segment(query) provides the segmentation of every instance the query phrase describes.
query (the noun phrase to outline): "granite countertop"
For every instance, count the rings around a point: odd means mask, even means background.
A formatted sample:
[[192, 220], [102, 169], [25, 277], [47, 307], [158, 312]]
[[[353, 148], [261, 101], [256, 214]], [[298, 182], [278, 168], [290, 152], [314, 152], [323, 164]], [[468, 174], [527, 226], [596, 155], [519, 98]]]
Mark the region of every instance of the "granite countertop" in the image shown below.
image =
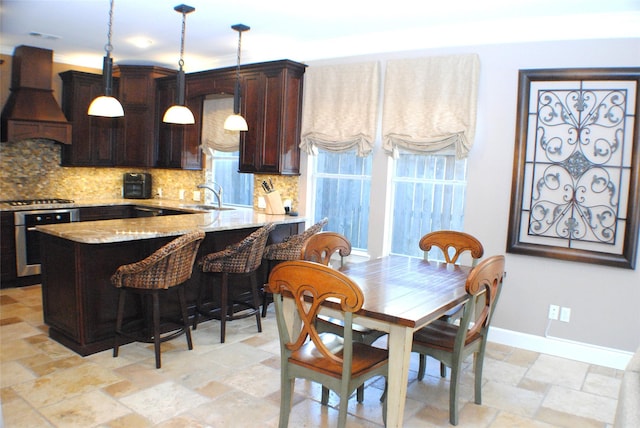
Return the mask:
[[[64, 207], [119, 205], [126, 204], [168, 208], [174, 209], [193, 210], [193, 214], [188, 214], [80, 222], [44, 225], [35, 227], [37, 231], [73, 241], [88, 244], [95, 244], [121, 242], [162, 237], [178, 236], [191, 230], [198, 229], [209, 232], [255, 227], [260, 227], [268, 223], [273, 222], [280, 224], [296, 223], [306, 220], [302, 217], [283, 215], [268, 215], [252, 209], [235, 207], [230, 210], [199, 212], [191, 207], [197, 203], [193, 202], [158, 200], [120, 200], [106, 201], [102, 200], [93, 202], [75, 202]], [[45, 208], [38, 206], [39, 209], [49, 209], [54, 207]]]
[[17, 211], [46, 210], [55, 209], [74, 208], [98, 206], [129, 205], [164, 208], [178, 209], [186, 211], [199, 212], [203, 211], [193, 208], [195, 205], [204, 204], [204, 202], [163, 199], [134, 199], [115, 198], [111, 199], [77, 199], [70, 203], [41, 204], [37, 204], [16, 206], [12, 206], [5, 202], [0, 202], [0, 211], [12, 212]]

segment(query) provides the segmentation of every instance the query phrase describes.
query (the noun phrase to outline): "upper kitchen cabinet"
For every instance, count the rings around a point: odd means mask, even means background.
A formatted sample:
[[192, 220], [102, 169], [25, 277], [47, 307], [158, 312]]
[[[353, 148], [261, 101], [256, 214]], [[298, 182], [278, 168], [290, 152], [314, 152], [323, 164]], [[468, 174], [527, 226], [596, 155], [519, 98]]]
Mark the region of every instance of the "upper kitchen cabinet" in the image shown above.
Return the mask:
[[163, 77], [175, 75], [177, 71], [154, 66], [120, 65], [116, 68], [116, 76], [119, 76], [119, 99], [123, 106], [125, 114], [116, 144], [116, 162], [117, 166], [152, 167], [156, 165], [156, 144], [158, 137], [159, 122], [161, 121], [156, 111], [157, 79]]
[[[156, 167], [163, 168], [177, 168], [191, 170], [197, 170], [202, 169], [202, 159], [199, 138], [198, 125], [190, 125], [170, 124], [162, 122], [163, 114], [171, 105], [175, 104], [177, 84], [175, 77], [157, 79], [156, 110], [159, 121]], [[202, 103], [190, 98], [186, 103], [193, 113], [196, 120], [196, 124], [200, 123]]]
[[286, 60], [252, 65], [245, 68], [242, 78], [242, 112], [248, 123], [248, 131], [241, 133], [239, 171], [247, 173], [261, 173], [287, 175], [299, 175], [300, 152], [299, 145], [300, 137], [303, 79], [306, 65]]
[[[101, 75], [76, 71], [67, 71], [60, 74], [63, 84], [62, 109], [67, 119], [73, 125], [73, 137], [71, 145], [62, 145], [62, 166], [114, 166], [116, 162], [115, 155], [115, 143], [117, 134], [118, 122], [123, 118], [108, 118], [87, 115], [88, 108], [93, 99], [103, 93], [103, 80]], [[118, 83], [115, 79], [113, 88], [117, 93]]]
[[[240, 71], [242, 88], [241, 113], [248, 122], [248, 131], [240, 132], [239, 141], [240, 159], [238, 172], [249, 173], [262, 173], [286, 175], [299, 175], [299, 149], [303, 80], [306, 65], [288, 60], [281, 60], [242, 66]], [[187, 104], [193, 111], [196, 121], [196, 127], [193, 131], [196, 138], [190, 139], [187, 144], [199, 145], [202, 135], [202, 106], [206, 97], [233, 96], [235, 81], [235, 66], [227, 68], [187, 74], [186, 95]]]

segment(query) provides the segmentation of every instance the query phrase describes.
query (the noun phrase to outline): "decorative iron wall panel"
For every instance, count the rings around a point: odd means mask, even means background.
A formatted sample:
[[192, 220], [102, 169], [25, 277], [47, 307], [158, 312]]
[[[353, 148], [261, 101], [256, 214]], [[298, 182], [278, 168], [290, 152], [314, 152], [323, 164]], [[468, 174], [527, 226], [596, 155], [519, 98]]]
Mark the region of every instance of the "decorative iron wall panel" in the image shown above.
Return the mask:
[[611, 69], [520, 70], [519, 98], [511, 210], [507, 251], [517, 253], [634, 268], [637, 253], [639, 212], [639, 153], [638, 142], [640, 125], [638, 117], [640, 69]]

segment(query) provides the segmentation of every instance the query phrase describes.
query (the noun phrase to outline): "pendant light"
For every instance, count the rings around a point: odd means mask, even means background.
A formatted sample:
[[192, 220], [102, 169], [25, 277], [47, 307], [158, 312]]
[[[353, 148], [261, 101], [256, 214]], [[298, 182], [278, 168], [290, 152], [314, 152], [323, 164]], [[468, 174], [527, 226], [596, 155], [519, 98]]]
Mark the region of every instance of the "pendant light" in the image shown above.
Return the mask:
[[248, 131], [248, 126], [246, 120], [240, 114], [240, 93], [241, 89], [240, 80], [240, 69], [241, 47], [241, 42], [242, 32], [250, 30], [250, 27], [243, 24], [237, 24], [230, 27], [238, 33], [237, 68], [236, 69], [236, 80], [234, 92], [234, 99], [233, 114], [227, 117], [224, 123], [224, 129], [231, 131]]
[[196, 122], [193, 114], [189, 108], [185, 106], [185, 74], [183, 69], [184, 61], [184, 47], [186, 23], [186, 14], [196, 11], [194, 7], [183, 4], [174, 7], [175, 11], [182, 13], [182, 22], [181, 45], [179, 64], [179, 70], [177, 74], [177, 89], [176, 104], [168, 108], [163, 117], [163, 122], [177, 124], [193, 124]]
[[124, 116], [124, 111], [122, 106], [118, 100], [112, 96], [112, 75], [113, 61], [111, 57], [111, 52], [113, 48], [111, 43], [114, 1], [110, 0], [110, 6], [108, 32], [108, 41], [105, 47], [106, 55], [103, 60], [103, 75], [104, 95], [95, 98], [91, 103], [88, 109], [88, 115], [94, 116], [113, 117], [120, 117]]

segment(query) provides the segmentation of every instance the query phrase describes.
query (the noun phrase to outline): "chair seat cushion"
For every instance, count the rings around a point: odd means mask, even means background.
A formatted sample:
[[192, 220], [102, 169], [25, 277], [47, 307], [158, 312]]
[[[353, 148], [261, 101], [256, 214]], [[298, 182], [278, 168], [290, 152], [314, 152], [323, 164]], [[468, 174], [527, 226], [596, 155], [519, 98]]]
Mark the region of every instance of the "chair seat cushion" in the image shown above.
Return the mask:
[[[312, 341], [310, 341], [292, 354], [289, 359], [290, 363], [316, 370], [336, 378], [341, 378], [342, 374], [342, 365], [329, 360], [320, 353]], [[378, 348], [353, 341], [352, 377], [356, 377], [361, 375], [386, 363], [388, 358], [388, 351], [385, 349]], [[323, 333], [320, 336], [327, 347], [339, 357], [342, 357], [342, 347], [343, 339], [339, 336], [329, 333]]]
[[[459, 328], [456, 324], [452, 324], [442, 320], [436, 320], [414, 333], [413, 341], [414, 345], [440, 349], [448, 351], [452, 351], [454, 346], [455, 339]], [[467, 345], [481, 338], [480, 334], [475, 334], [467, 338], [465, 345]]]

